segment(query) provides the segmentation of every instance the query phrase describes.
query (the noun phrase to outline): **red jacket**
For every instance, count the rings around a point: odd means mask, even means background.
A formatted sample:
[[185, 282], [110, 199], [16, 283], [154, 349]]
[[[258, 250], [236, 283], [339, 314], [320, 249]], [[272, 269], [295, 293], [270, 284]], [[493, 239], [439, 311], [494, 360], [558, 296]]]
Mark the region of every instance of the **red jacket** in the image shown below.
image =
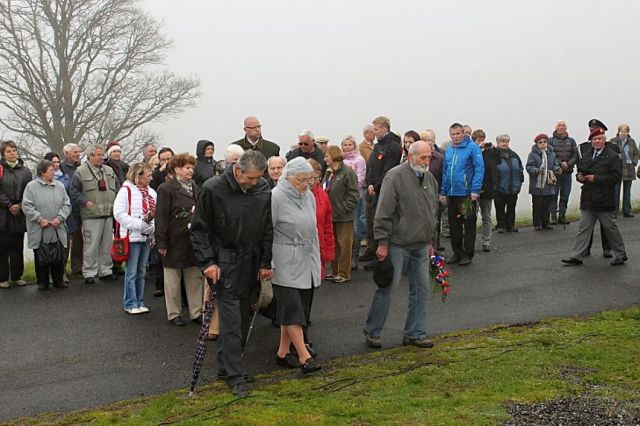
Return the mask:
[[318, 182], [311, 190], [314, 195], [316, 202], [316, 211], [317, 227], [319, 240], [321, 261], [323, 265], [323, 276], [324, 274], [324, 263], [334, 259], [335, 251], [334, 235], [333, 231], [331, 203], [328, 194], [324, 191]]

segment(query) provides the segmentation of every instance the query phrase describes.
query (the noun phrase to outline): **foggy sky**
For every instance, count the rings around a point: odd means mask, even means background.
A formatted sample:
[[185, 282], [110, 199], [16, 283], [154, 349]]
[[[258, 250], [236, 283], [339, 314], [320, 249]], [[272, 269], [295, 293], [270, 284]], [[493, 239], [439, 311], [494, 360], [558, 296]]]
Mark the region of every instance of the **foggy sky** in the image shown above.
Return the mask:
[[640, 91], [636, 81], [639, 71], [637, 52], [640, 3], [620, 1], [422, 1], [299, 0], [256, 1], [146, 0], [142, 6], [163, 22], [166, 35], [175, 42], [166, 62], [171, 70], [181, 74], [196, 73], [203, 81], [203, 95], [196, 108], [153, 128], [161, 134], [164, 144], [192, 152], [198, 139], [213, 139], [219, 159], [226, 144], [243, 136], [242, 121], [245, 116], [258, 115], [263, 125], [263, 137], [280, 144], [284, 153], [305, 127], [338, 143], [345, 134], [353, 134], [360, 141], [362, 127], [378, 114], [390, 117], [393, 131], [435, 129], [439, 140], [447, 139], [448, 127], [454, 120], [485, 130], [490, 141], [499, 133], [510, 133], [513, 147], [525, 160], [537, 132], [552, 132], [555, 120], [566, 119], [570, 135], [580, 142], [587, 138], [586, 121], [595, 116], [610, 127], [608, 137], [614, 136], [617, 124], [630, 123], [632, 136], [638, 123], [635, 105]]

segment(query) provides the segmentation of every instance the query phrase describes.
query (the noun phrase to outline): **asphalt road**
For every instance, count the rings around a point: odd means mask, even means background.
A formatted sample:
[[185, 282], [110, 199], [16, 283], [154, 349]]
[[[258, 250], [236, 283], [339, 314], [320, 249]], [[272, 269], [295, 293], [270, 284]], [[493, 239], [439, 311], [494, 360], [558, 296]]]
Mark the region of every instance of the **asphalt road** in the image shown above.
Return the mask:
[[[173, 327], [165, 318], [164, 299], [151, 297], [152, 288], [148, 288], [146, 302], [152, 312], [146, 315], [130, 316], [121, 309], [122, 285], [121, 281], [90, 285], [73, 282], [68, 289], [38, 292], [34, 285], [0, 291], [0, 421], [52, 411], [66, 411], [97, 406], [119, 400], [160, 393], [189, 385], [198, 326], [191, 323], [184, 327]], [[591, 255], [581, 267], [565, 267], [559, 259], [571, 253], [577, 223], [551, 231], [535, 232], [528, 227], [515, 234], [494, 234], [491, 253], [478, 252], [471, 266], [450, 266], [452, 293], [444, 305], [437, 297], [430, 301], [428, 326], [430, 335], [500, 323], [514, 324], [534, 321], [549, 317], [577, 315], [640, 304], [640, 265], [636, 261], [640, 248], [640, 218], [619, 220], [630, 260], [625, 266], [612, 267], [602, 256], [597, 232]], [[357, 270], [348, 284], [326, 283], [317, 291], [313, 309], [311, 336], [321, 360], [367, 352], [361, 331], [375, 287], [369, 273]], [[248, 364], [252, 374], [273, 370], [279, 332], [267, 319], [259, 316], [248, 349]], [[395, 298], [383, 335], [383, 348], [400, 344], [406, 306], [406, 285], [403, 281]], [[201, 376], [201, 384], [215, 379], [215, 343], [211, 343]]]

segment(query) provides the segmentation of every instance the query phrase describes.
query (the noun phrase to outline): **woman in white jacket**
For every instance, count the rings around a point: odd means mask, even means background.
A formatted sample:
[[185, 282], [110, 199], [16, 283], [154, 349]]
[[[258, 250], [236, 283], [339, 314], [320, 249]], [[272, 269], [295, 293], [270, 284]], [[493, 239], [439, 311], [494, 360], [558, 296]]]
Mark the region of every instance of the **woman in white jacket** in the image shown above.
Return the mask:
[[129, 233], [130, 246], [129, 257], [126, 263], [124, 286], [124, 310], [130, 314], [140, 314], [150, 312], [143, 302], [145, 279], [145, 271], [150, 252], [151, 244], [155, 229], [154, 222], [157, 196], [155, 191], [149, 187], [152, 177], [152, 168], [146, 163], [136, 163], [130, 167], [126, 177], [127, 179], [118, 193], [115, 200], [113, 210], [114, 217], [120, 225], [120, 236], [125, 237]]

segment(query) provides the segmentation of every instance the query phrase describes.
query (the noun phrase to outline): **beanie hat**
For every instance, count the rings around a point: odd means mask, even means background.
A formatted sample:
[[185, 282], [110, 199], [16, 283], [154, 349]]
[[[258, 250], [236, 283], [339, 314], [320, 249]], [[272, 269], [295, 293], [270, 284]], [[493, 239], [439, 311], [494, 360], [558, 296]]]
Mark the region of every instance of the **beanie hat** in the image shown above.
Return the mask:
[[590, 133], [588, 139], [590, 142], [594, 137], [598, 136], [606, 134], [605, 133], [605, 132], [602, 128], [596, 127], [598, 128], [593, 128]]
[[108, 149], [107, 150], [107, 156], [109, 156], [115, 151], [121, 151], [121, 148], [119, 144], [117, 143], [110, 144], [110, 145]]
[[548, 141], [549, 139], [548, 135], [544, 133], [539, 133], [534, 139], [534, 143], [538, 144], [537, 143], [541, 140], [544, 139]]

